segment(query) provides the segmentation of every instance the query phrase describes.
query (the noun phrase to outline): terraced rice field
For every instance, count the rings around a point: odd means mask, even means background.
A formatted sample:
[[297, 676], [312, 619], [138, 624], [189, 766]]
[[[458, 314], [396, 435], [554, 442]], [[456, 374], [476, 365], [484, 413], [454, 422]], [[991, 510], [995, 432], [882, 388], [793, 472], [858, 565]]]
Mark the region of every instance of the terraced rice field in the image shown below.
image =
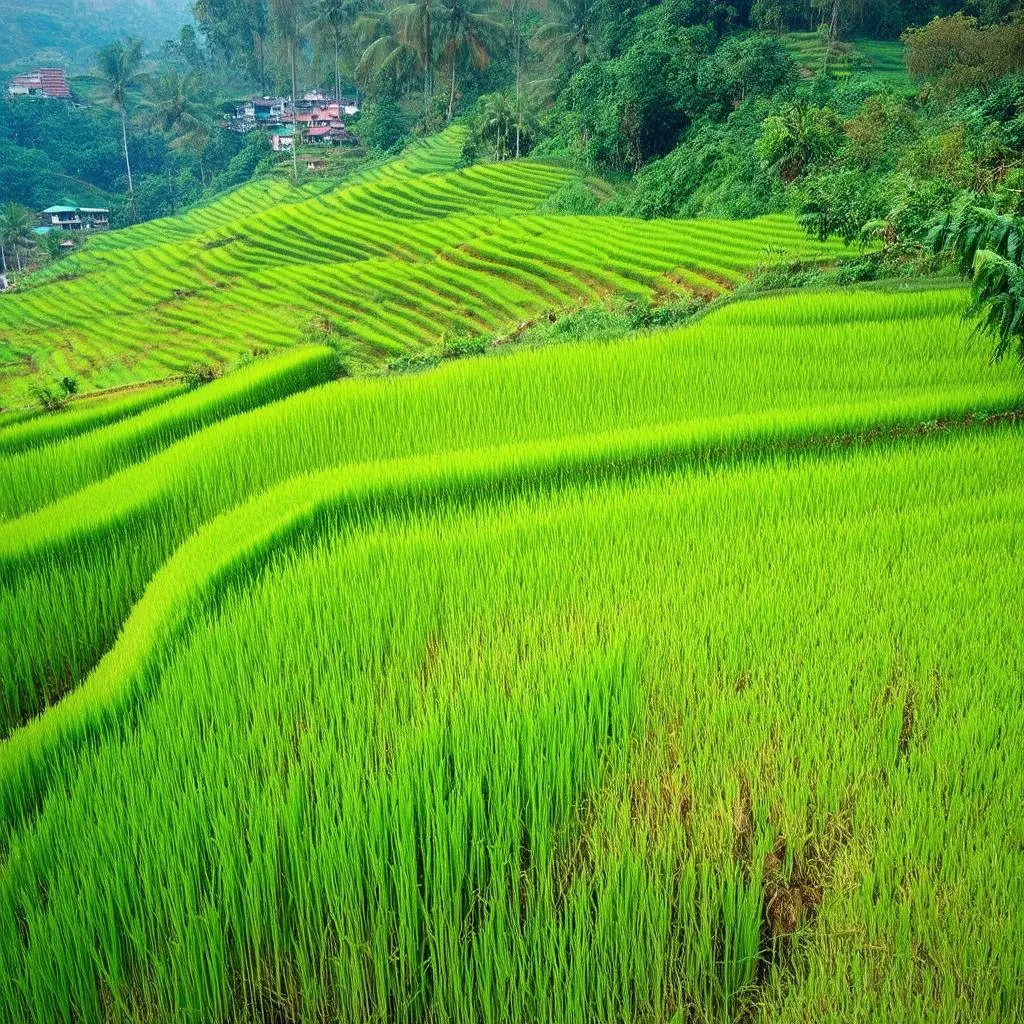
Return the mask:
[[567, 170], [528, 161], [451, 170], [459, 156], [464, 129], [456, 127], [436, 139], [421, 142], [394, 161], [346, 179], [342, 186], [315, 194], [277, 180], [255, 183], [190, 214], [103, 236], [58, 266], [62, 277], [0, 298], [0, 403], [18, 406], [32, 380], [74, 375], [89, 389], [167, 378], [193, 363], [231, 363], [254, 348], [275, 349], [329, 336], [358, 370], [453, 339], [503, 333], [550, 311], [572, 309], [616, 295], [654, 301], [689, 292], [712, 298], [736, 286], [758, 265], [786, 253], [828, 257], [840, 247], [808, 242], [792, 219], [776, 217], [741, 223], [640, 221], [543, 215], [533, 212], [573, 175]]
[[[1024, 844], [1019, 815], [1024, 637], [1018, 625], [1022, 559], [1021, 374], [969, 346], [960, 290], [797, 294], [731, 303], [688, 328], [461, 360], [422, 375], [324, 381], [333, 354], [309, 347], [261, 361], [202, 391], [0, 460], [16, 498], [0, 528], [0, 602], [3, 715], [0, 745], [0, 1020], [26, 1022], [490, 1021], [921, 1022], [1018, 1021], [1024, 1008]], [[598, 241], [584, 225], [558, 244], [566, 276]], [[682, 224], [698, 240], [723, 268], [736, 233]], [[273, 212], [253, 216], [253, 239], [273, 239]], [[525, 245], [538, 218], [516, 215]], [[257, 378], [270, 386], [242, 407]], [[422, 202], [447, 203], [444, 187]]]
[[[901, 91], [910, 91], [913, 87], [906, 69], [904, 47], [901, 42], [868, 39], [864, 38], [836, 44], [829, 56], [828, 65], [831, 74], [838, 78], [856, 77], [860, 81], [875, 81]], [[800, 67], [806, 70], [808, 74], [816, 74], [826, 67], [826, 39], [820, 32], [792, 32], [782, 36], [781, 41]]]

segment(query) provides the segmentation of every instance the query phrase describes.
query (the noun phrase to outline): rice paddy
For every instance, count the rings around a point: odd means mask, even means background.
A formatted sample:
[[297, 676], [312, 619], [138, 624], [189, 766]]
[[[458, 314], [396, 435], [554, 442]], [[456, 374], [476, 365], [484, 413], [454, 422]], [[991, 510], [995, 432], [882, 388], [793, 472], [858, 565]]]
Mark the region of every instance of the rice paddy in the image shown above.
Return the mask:
[[196, 363], [230, 364], [255, 346], [271, 350], [328, 337], [347, 354], [353, 369], [366, 368], [455, 339], [502, 334], [540, 316], [618, 297], [656, 303], [680, 295], [720, 296], [738, 285], [756, 266], [784, 256], [829, 257], [842, 246], [809, 242], [790, 217], [770, 217], [746, 223], [644, 222], [605, 217], [571, 218], [534, 212], [574, 175], [566, 169], [527, 161], [454, 170], [465, 130], [456, 126], [436, 140], [423, 140], [397, 159], [346, 178], [334, 188], [324, 182], [294, 187], [278, 179], [253, 183], [191, 213], [103, 236], [0, 301], [0, 404], [22, 405], [32, 381], [75, 376], [86, 390], [167, 378]]
[[[972, 344], [960, 288], [790, 293], [729, 302], [687, 327], [534, 348], [507, 345], [418, 374], [336, 378], [338, 349], [260, 335], [286, 305], [310, 303], [312, 266], [373, 288], [357, 344], [384, 348], [372, 330], [407, 330], [389, 351], [408, 351], [443, 336], [441, 288], [479, 331], [632, 290], [732, 288], [766, 246], [803, 244], [788, 221], [638, 223], [531, 213], [563, 171], [537, 164], [444, 171], [457, 136], [433, 140], [341, 187], [280, 206], [239, 194], [242, 214], [148, 228], [150, 241], [134, 250], [113, 234], [81, 252], [83, 277], [7, 297], [45, 319], [47, 294], [63, 287], [70, 332], [112, 319], [71, 289], [85, 281], [139, 280], [133, 263], [190, 252], [198, 302], [246, 293], [253, 320], [244, 344], [279, 349], [192, 393], [178, 387], [0, 427], [0, 622], [0, 755], [0, 1022], [58, 1022], [667, 1022], [1012, 1021], [1024, 1019], [1024, 838], [1019, 817], [1024, 639], [1018, 619], [1024, 549], [1021, 372]], [[160, 323], [157, 281], [146, 295], [115, 289], [119, 322]], [[316, 293], [337, 318], [350, 289]], [[225, 301], [223, 359], [239, 345]], [[66, 328], [40, 320], [32, 345]]]
[[886, 85], [899, 92], [911, 92], [913, 87], [906, 68], [903, 42], [864, 38], [856, 38], [849, 42], [835, 42], [829, 50], [823, 26], [822, 31], [786, 33], [779, 38], [804, 74], [809, 77], [827, 70], [834, 78], [845, 79], [855, 76], [858, 82]]

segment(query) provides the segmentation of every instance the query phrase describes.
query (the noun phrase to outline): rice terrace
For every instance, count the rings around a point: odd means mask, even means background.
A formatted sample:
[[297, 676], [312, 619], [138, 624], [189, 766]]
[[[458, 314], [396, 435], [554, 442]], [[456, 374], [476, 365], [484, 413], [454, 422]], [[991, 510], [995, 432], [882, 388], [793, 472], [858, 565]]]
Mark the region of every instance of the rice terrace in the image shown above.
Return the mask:
[[982, 10], [905, 2], [741, 5], [563, 0], [274, 0], [149, 4], [5, 2], [0, 146], [0, 1024], [818, 1024], [1024, 1024], [1024, 165], [1024, 14], [1001, 0]]

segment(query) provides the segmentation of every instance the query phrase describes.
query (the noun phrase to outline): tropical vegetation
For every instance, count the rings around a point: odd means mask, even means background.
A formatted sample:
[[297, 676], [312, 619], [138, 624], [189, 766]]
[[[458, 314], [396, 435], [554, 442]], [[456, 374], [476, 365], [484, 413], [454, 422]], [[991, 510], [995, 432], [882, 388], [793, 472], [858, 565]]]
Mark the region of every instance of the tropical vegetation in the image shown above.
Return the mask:
[[[0, 106], [0, 259], [0, 1021], [15, 1024], [421, 1024], [589, 1021], [641, 1024], [981, 1023], [1024, 1021], [1024, 834], [1021, 823], [1024, 640], [1019, 619], [1024, 422], [1024, 79], [1021, 19], [998, 0], [964, 11], [934, 0], [762, 0], [730, 6], [700, 1], [198, 0], [192, 25], [161, 48], [110, 38], [74, 87], [84, 107], [15, 97]], [[220, 122], [244, 93], [299, 95], [312, 87], [359, 102], [352, 146], [274, 153], [264, 131], [226, 131]], [[116, 230], [40, 234], [32, 211], [51, 187], [70, 202], [111, 204]]]

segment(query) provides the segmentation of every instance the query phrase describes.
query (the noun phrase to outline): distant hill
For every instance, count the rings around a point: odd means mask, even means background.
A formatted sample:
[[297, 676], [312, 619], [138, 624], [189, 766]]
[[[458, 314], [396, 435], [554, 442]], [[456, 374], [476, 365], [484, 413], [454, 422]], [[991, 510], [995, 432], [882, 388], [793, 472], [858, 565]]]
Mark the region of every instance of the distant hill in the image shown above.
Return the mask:
[[148, 45], [156, 44], [174, 35], [191, 17], [189, 0], [0, 0], [0, 23], [4, 29], [0, 36], [0, 68], [6, 72], [19, 70], [41, 64], [53, 64], [81, 70], [91, 67], [96, 49], [118, 36], [128, 34], [142, 38]]

